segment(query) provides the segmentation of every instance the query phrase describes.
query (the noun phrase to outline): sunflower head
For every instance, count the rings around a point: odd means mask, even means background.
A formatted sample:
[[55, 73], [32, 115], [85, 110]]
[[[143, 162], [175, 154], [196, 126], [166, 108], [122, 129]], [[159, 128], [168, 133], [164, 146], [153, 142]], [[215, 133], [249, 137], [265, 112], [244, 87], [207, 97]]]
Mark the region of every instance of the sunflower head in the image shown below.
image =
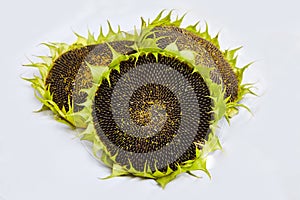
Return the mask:
[[[49, 48], [50, 56], [38, 56], [42, 62], [32, 62], [24, 66], [36, 67], [40, 71], [40, 76], [35, 76], [32, 78], [23, 78], [30, 82], [35, 92], [35, 96], [44, 104], [41, 110], [45, 110], [49, 109], [53, 111], [56, 120], [67, 124], [74, 128], [78, 127], [85, 128], [90, 114], [90, 110], [87, 104], [90, 104], [89, 98], [93, 94], [87, 94], [85, 91], [91, 88], [96, 83], [92, 74], [98, 71], [105, 71], [107, 66], [119, 59], [123, 55], [132, 53], [134, 51], [130, 46], [134, 44], [134, 39], [133, 35], [123, 33], [119, 28], [115, 33], [111, 26], [108, 22], [109, 32], [105, 35], [100, 27], [100, 32], [98, 38], [89, 32], [87, 38], [75, 33], [77, 39], [74, 43], [70, 45], [63, 43], [42, 43]], [[98, 66], [96, 69], [90, 66]]]

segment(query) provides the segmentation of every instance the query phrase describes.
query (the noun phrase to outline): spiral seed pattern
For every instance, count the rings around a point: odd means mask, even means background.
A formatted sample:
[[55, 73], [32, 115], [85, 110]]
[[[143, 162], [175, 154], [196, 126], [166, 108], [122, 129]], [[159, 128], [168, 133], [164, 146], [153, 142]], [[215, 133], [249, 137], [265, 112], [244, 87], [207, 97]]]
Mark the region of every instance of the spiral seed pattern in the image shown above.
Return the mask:
[[161, 171], [166, 171], [169, 166], [174, 170], [177, 168], [177, 164], [195, 158], [196, 147], [194, 142], [203, 142], [209, 132], [209, 126], [212, 119], [212, 102], [209, 96], [210, 92], [203, 78], [197, 73], [193, 73], [193, 70], [185, 63], [171, 57], [160, 55], [156, 58], [152, 53], [134, 58], [121, 62], [120, 67], [120, 72], [113, 70], [110, 75], [109, 82], [106, 80], [102, 82], [95, 96], [93, 108], [93, 119], [97, 133], [100, 139], [106, 147], [111, 155], [116, 155], [116, 161], [122, 165], [129, 167], [131, 164], [136, 170], [143, 171], [146, 165], [153, 171], [158, 168]]

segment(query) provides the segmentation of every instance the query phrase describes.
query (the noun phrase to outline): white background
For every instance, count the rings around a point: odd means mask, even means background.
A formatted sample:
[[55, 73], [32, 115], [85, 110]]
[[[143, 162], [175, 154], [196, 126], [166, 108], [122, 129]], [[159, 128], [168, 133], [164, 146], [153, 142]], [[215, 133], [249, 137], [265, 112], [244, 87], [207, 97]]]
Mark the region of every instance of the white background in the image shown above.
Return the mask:
[[[0, 81], [1, 93], [0, 104], [1, 108], [0, 117], [0, 200], [8, 200], [101, 199], [238, 199], [278, 199], [300, 200], [300, 145], [299, 108], [300, 98], [299, 83], [300, 69], [299, 65], [300, 49], [300, 14], [298, 1], [256, 0], [249, 1], [233, 0], [220, 1], [200, 0], [165, 0], [161, 1], [129, 0], [124, 1], [110, 0], [62, 1], [58, 0], [44, 1], [33, 0], [21, 1], [12, 0], [0, 3], [0, 38], [1, 42], [0, 55]], [[104, 181], [97, 178], [109, 175], [109, 170], [91, 157], [78, 139], [74, 139], [74, 132], [53, 120], [48, 113], [32, 113], [40, 107], [40, 103], [34, 99], [32, 90], [28, 84], [19, 78], [29, 75], [33, 72], [20, 66], [27, 62], [26, 56], [34, 60], [33, 55], [43, 55], [49, 52], [38, 43], [55, 41], [74, 42], [73, 30], [87, 36], [87, 28], [96, 33], [100, 25], [105, 25], [108, 18], [115, 28], [119, 23], [124, 30], [132, 30], [134, 25], [140, 25], [139, 17], [152, 18], [163, 8], [172, 9], [179, 14], [188, 13], [184, 23], [192, 24], [201, 19], [202, 24], [207, 20], [213, 34], [221, 31], [220, 39], [222, 49], [244, 46], [240, 53], [240, 67], [253, 60], [257, 62], [247, 71], [246, 80], [257, 83], [259, 98], [249, 98], [244, 102], [252, 108], [253, 116], [244, 111], [234, 118], [230, 127], [223, 123], [221, 130], [224, 151], [213, 154], [209, 160], [209, 166], [212, 176], [211, 180], [204, 175], [202, 179], [197, 179], [188, 175], [181, 175], [163, 190], [152, 180], [142, 180], [138, 178], [116, 178]]]

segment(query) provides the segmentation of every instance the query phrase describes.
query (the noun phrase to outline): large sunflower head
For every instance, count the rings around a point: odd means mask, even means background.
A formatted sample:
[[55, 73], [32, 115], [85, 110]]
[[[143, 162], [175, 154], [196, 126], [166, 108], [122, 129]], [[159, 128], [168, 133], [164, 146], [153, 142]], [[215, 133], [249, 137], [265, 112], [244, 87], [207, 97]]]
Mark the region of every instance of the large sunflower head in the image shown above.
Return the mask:
[[112, 168], [112, 176], [124, 175], [126, 174], [156, 179], [163, 186], [182, 172], [188, 172], [192, 170], [202, 170], [208, 173], [206, 169], [206, 157], [208, 153], [221, 147], [214, 133], [217, 122], [224, 114], [226, 106], [222, 86], [212, 81], [206, 67], [192, 65], [188, 59], [165, 50], [160, 52], [156, 49], [147, 49], [128, 56], [111, 69], [109, 75], [102, 79], [95, 94], [92, 107], [92, 120], [88, 127], [82, 134], [84, 139], [92, 141], [94, 145], [94, 153], [97, 157], [99, 149], [103, 151], [102, 157], [98, 157]]

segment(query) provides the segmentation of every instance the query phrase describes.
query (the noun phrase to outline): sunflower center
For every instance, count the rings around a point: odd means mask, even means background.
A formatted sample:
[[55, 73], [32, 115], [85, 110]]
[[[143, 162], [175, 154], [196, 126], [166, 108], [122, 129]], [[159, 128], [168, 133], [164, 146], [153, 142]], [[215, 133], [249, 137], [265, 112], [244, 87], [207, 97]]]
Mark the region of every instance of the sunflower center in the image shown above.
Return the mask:
[[130, 98], [129, 103], [129, 111], [130, 119], [137, 125], [141, 126], [144, 130], [143, 136], [152, 136], [162, 130], [164, 126], [170, 126], [180, 123], [175, 119], [180, 119], [180, 106], [178, 101], [174, 93], [168, 88], [160, 84], [151, 83], [143, 85], [135, 90]]
[[[166, 105], [158, 100], [151, 100], [151, 98], [147, 99], [143, 99], [139, 101], [135, 101], [138, 99], [142, 99], [140, 98], [136, 98], [136, 96], [132, 95], [131, 99], [132, 99], [129, 103], [129, 111], [131, 119], [137, 124], [141, 125], [142, 126], [146, 126], [152, 123], [156, 124], [161, 123], [166, 121], [168, 115], [166, 111]], [[143, 91], [142, 89], [139, 89], [138, 92]]]

